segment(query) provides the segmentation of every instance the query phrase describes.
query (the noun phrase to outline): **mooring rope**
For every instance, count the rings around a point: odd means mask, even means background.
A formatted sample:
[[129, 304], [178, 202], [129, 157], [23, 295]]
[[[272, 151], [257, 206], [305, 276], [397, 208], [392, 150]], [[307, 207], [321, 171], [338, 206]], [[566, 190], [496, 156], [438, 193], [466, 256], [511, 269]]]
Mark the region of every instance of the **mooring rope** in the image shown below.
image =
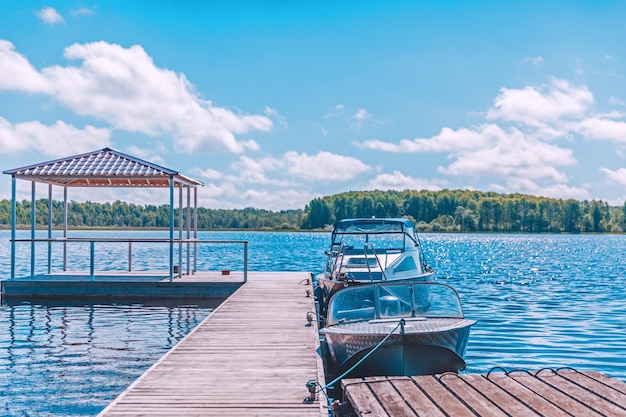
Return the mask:
[[[386, 342], [391, 335], [400, 327], [405, 325], [405, 320], [401, 319], [395, 327], [378, 343], [375, 347], [356, 363], [346, 371], [325, 386], [320, 388], [318, 392], [323, 392], [326, 397], [328, 403], [328, 397], [325, 391], [329, 388], [332, 388], [332, 386], [343, 378], [348, 374], [358, 367], [364, 361]], [[319, 382], [317, 386], [321, 386]]]

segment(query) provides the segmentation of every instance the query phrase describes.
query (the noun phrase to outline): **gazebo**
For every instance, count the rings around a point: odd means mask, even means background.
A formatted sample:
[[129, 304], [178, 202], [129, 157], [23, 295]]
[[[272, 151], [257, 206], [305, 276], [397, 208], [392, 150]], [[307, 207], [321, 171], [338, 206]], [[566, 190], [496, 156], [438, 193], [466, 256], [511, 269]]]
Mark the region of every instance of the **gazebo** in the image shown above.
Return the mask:
[[[17, 179], [31, 182], [31, 238], [25, 240], [31, 242], [31, 277], [35, 275], [35, 242], [48, 241], [48, 274], [51, 274], [51, 244], [57, 240], [61, 240], [63, 244], [63, 271], [67, 269], [67, 245], [72, 239], [68, 238], [68, 188], [86, 187], [137, 188], [169, 188], [169, 239], [161, 240], [169, 244], [169, 281], [173, 280], [175, 274], [180, 277], [183, 273], [182, 245], [184, 241], [187, 245], [186, 274], [195, 273], [197, 258], [195, 247], [197, 239], [197, 187], [204, 185], [199, 181], [188, 177], [177, 171], [154, 164], [109, 148], [96, 151], [28, 166], [7, 170], [3, 173], [12, 176], [11, 237], [11, 279], [15, 278], [16, 264], [16, 183]], [[36, 183], [48, 184], [48, 239], [36, 239]], [[63, 187], [63, 238], [52, 239], [52, 186]], [[178, 237], [175, 237], [175, 200], [176, 190], [178, 190]], [[94, 277], [94, 240], [91, 239], [91, 257], [90, 278]], [[175, 269], [174, 252], [175, 243], [179, 245], [178, 256], [178, 267]], [[193, 259], [193, 268], [191, 268], [189, 245], [194, 242]], [[186, 240], [183, 235], [183, 211], [186, 211], [185, 220]], [[130, 239], [118, 239], [129, 243], [129, 271], [130, 269]], [[191, 190], [193, 190], [193, 214], [191, 208]], [[183, 207], [183, 196], [186, 192], [186, 205]]]

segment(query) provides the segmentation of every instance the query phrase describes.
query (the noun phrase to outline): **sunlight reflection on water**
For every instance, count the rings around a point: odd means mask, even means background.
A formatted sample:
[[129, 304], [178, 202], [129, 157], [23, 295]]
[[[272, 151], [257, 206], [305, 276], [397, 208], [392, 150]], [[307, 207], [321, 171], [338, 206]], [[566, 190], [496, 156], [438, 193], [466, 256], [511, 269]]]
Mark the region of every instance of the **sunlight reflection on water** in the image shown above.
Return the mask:
[[[621, 258], [626, 251], [626, 235], [558, 235], [424, 234], [421, 238], [427, 261], [436, 271], [436, 279], [452, 285], [460, 293], [466, 316], [479, 321], [471, 331], [466, 357], [468, 373], [485, 373], [495, 366], [530, 369], [569, 366], [582, 370], [595, 370], [626, 381], [626, 265]], [[13, 415], [87, 416], [96, 414], [209, 313], [209, 308], [193, 306], [91, 305], [57, 306], [26, 303], [0, 307], [0, 414]], [[324, 265], [324, 253], [329, 237], [329, 233], [200, 232], [200, 239], [240, 239], [249, 241], [249, 268], [253, 271], [301, 271], [320, 272]], [[208, 245], [199, 250], [199, 270], [242, 269], [242, 246], [221, 247]], [[168, 251], [147, 246], [135, 248], [134, 267], [141, 269], [163, 268], [168, 259]], [[99, 269], [127, 268], [127, 246], [117, 245], [99, 251]], [[9, 253], [8, 232], [0, 232], [0, 270], [5, 278], [9, 271]], [[18, 252], [19, 274], [28, 274], [29, 250]], [[122, 232], [125, 237], [167, 237], [167, 232]], [[119, 236], [119, 232], [72, 232], [72, 236]], [[86, 260], [79, 258], [73, 260], [75, 266], [87, 268]], [[45, 272], [45, 258], [36, 263], [38, 271]], [[36, 251], [46, 253], [46, 246], [40, 246]]]

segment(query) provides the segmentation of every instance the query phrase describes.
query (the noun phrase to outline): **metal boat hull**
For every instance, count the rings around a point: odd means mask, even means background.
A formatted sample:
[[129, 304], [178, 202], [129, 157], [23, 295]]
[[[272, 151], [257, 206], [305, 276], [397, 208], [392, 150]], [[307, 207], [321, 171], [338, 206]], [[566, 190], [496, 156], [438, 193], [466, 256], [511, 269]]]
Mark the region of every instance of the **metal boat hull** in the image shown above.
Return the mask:
[[[381, 375], [394, 376], [409, 376], [433, 374], [447, 372], [457, 372], [465, 368], [464, 355], [471, 325], [476, 321], [461, 319], [438, 319], [410, 322], [406, 324], [404, 334], [393, 334], [377, 349], [345, 377], [356, 377]], [[334, 377], [341, 375], [370, 353], [398, 322], [377, 323], [365, 322], [333, 326], [321, 330], [328, 348], [329, 358], [326, 370]], [[384, 329], [388, 329], [385, 334]]]

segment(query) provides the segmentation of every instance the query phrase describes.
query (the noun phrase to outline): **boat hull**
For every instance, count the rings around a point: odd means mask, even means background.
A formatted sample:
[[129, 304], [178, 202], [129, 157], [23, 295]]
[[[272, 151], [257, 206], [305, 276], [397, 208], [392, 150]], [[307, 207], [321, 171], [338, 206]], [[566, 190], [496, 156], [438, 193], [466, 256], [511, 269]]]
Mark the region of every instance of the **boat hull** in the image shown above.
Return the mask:
[[[464, 356], [470, 328], [475, 322], [471, 320], [459, 319], [437, 319], [425, 321], [407, 322], [404, 334], [392, 334], [380, 347], [370, 354], [395, 326], [398, 322], [376, 323], [353, 323], [328, 327], [322, 330], [328, 351], [327, 372], [334, 378], [347, 371], [369, 354], [366, 359], [344, 377], [380, 376], [410, 376], [434, 374], [448, 372], [457, 372], [465, 368]], [[387, 333], [381, 332], [381, 328], [388, 328]]]

